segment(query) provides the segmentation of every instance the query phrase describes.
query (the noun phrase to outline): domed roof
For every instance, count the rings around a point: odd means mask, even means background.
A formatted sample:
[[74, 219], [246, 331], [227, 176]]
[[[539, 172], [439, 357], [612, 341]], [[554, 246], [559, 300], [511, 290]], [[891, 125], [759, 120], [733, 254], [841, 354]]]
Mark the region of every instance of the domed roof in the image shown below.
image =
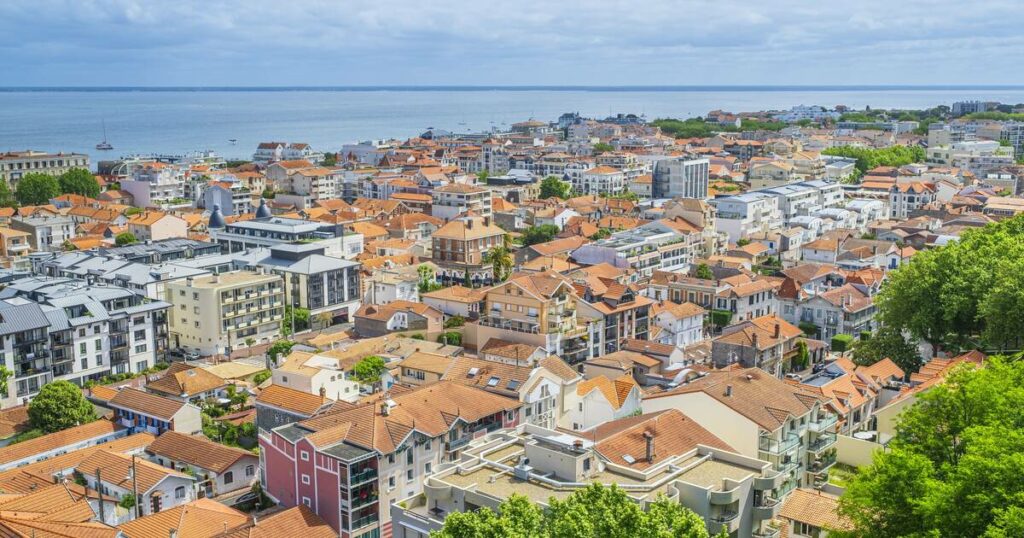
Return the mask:
[[270, 218], [272, 215], [270, 208], [267, 206], [265, 197], [260, 199], [260, 204], [255, 213], [255, 219]]
[[209, 229], [215, 229], [225, 228], [226, 224], [219, 204], [214, 204], [212, 213], [211, 213], [208, 226]]

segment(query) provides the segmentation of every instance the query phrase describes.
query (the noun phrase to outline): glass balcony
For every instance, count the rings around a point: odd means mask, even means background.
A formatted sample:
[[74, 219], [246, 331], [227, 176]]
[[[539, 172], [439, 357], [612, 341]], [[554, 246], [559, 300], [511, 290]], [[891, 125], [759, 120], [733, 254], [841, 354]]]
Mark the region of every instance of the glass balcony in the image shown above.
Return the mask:
[[378, 475], [377, 469], [373, 468], [367, 468], [351, 474], [350, 483], [353, 486], [376, 479]]
[[799, 437], [794, 434], [787, 434], [781, 441], [765, 436], [759, 437], [759, 450], [766, 453], [779, 455], [789, 452], [798, 446], [799, 442]]
[[809, 429], [814, 432], [824, 432], [836, 424], [839, 418], [837, 414], [833, 413], [819, 413], [819, 414], [816, 420], [812, 420], [809, 424]]
[[818, 436], [816, 440], [811, 443], [808, 447], [808, 452], [814, 454], [819, 453], [831, 447], [836, 443], [837, 437], [835, 434], [829, 433], [823, 433]]

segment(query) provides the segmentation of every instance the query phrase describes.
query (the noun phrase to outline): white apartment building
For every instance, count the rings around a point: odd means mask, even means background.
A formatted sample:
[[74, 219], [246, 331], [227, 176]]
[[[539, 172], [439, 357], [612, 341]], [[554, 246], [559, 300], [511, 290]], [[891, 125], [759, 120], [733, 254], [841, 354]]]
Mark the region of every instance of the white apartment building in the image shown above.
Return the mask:
[[622, 192], [626, 187], [626, 175], [622, 170], [610, 166], [600, 165], [589, 169], [583, 172], [578, 178], [574, 178], [573, 183], [573, 187], [579, 192], [586, 195], [605, 194], [617, 194]]
[[461, 214], [470, 211], [482, 217], [488, 217], [492, 216], [491, 197], [491, 191], [484, 187], [468, 184], [454, 183], [433, 190], [431, 212], [432, 216], [448, 221], [455, 218]]
[[652, 198], [681, 198], [707, 199], [708, 193], [710, 163], [709, 159], [703, 158], [698, 159], [683, 157], [678, 158], [662, 159], [655, 162], [652, 174]]
[[172, 205], [191, 205], [190, 201], [185, 199], [186, 168], [158, 162], [148, 162], [132, 167], [130, 177], [120, 180], [121, 189], [133, 195], [133, 206], [142, 208]]
[[782, 228], [782, 218], [779, 206], [779, 197], [768, 193], [755, 191], [733, 196], [711, 200], [716, 209], [716, 215], [715, 226], [717, 231], [728, 235], [730, 242], [734, 243], [740, 239], [756, 233], [768, 233]]

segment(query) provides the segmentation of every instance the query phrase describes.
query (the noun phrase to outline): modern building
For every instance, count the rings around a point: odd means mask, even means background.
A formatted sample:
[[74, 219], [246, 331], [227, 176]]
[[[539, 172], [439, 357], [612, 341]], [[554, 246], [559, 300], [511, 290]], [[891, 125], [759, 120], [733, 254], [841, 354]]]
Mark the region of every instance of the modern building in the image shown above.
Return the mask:
[[353, 258], [363, 252], [363, 236], [359, 234], [343, 234], [343, 228], [326, 223], [300, 219], [264, 215], [258, 210], [254, 219], [225, 223], [219, 208], [214, 208], [214, 213], [210, 219], [209, 232], [211, 240], [220, 244], [225, 252], [232, 253], [262, 247], [267, 248], [287, 243], [303, 242], [308, 243], [319, 243], [324, 247], [325, 255], [348, 259]]
[[59, 251], [64, 250], [65, 242], [76, 237], [76, 227], [73, 219], [67, 216], [43, 213], [32, 216], [20, 217], [12, 217], [9, 224], [12, 229], [29, 233], [28, 240], [34, 251]]
[[259, 272], [238, 271], [192, 278], [167, 284], [167, 299], [173, 306], [169, 314], [170, 346], [198, 352], [203, 355], [230, 354], [233, 350], [246, 348], [252, 345], [270, 343], [280, 338], [285, 303], [284, 284], [281, 276]]
[[666, 159], [655, 161], [652, 177], [652, 197], [657, 198], [679, 198], [708, 199], [708, 191], [710, 163], [709, 159], [703, 158], [697, 159], [686, 157]]

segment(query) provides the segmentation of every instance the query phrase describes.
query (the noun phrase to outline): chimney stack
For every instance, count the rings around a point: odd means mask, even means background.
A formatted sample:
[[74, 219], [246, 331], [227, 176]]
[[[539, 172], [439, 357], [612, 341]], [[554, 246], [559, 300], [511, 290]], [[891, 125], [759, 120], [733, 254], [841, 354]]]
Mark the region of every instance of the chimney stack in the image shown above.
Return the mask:
[[653, 463], [655, 457], [654, 446], [654, 438], [653, 434], [649, 431], [644, 431], [643, 436], [646, 442], [646, 461], [649, 463]]
[[781, 326], [779, 322], [776, 322], [774, 326], [774, 338], [777, 339], [780, 337], [781, 330]]
[[733, 388], [731, 384], [726, 386], [725, 395], [726, 397], [730, 397], [732, 396]]
[[382, 402], [381, 407], [381, 415], [384, 416], [388, 416], [389, 414], [389, 407], [387, 403], [386, 402]]

